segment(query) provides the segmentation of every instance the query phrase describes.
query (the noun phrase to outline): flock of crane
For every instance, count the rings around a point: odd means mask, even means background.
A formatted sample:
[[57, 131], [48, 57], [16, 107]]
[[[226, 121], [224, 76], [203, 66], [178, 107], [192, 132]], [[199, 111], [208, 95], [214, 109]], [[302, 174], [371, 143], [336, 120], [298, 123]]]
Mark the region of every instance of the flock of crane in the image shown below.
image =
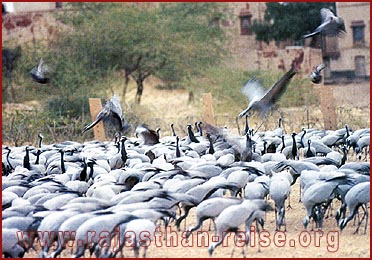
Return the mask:
[[[86, 241], [88, 231], [113, 233], [119, 227], [122, 240], [126, 230], [134, 231], [135, 255], [138, 256], [142, 240], [137, 237], [141, 232], [147, 231], [150, 235], [147, 239], [153, 239], [156, 226], [173, 224], [180, 229], [190, 210], [195, 207], [196, 226], [187, 229], [188, 235], [200, 228], [203, 221], [209, 218], [214, 220], [219, 241], [211, 244], [209, 250], [211, 256], [216, 247], [221, 244], [227, 231], [237, 231], [244, 223], [247, 230], [255, 220], [263, 227], [265, 211], [274, 208], [276, 217], [276, 230], [287, 230], [285, 202], [289, 199], [293, 183], [300, 182], [301, 200], [305, 209], [303, 221], [304, 229], [311, 220], [317, 228], [322, 228], [324, 214], [333, 200], [340, 200], [342, 205], [335, 215], [340, 229], [344, 229], [361, 208], [364, 213], [358, 223], [357, 231], [365, 220], [364, 232], [368, 223], [369, 183], [370, 162], [365, 162], [369, 156], [370, 128], [353, 130], [347, 127], [336, 130], [303, 129], [300, 133], [285, 134], [282, 128], [254, 133], [246, 124], [246, 134], [242, 136], [231, 134], [227, 128], [218, 129], [207, 124], [197, 123], [197, 133], [191, 125], [187, 126], [187, 135], [180, 139], [172, 127], [172, 135], [160, 137], [161, 131], [154, 131], [143, 125], [136, 128], [137, 138], [122, 137], [114, 141], [91, 141], [83, 143], [69, 141], [47, 145], [42, 143], [42, 135], [39, 135], [40, 142], [36, 147], [30, 146], [15, 147], [3, 146], [2, 210], [2, 254], [9, 257], [21, 257], [38, 242], [42, 240], [40, 257], [57, 256], [63, 251], [70, 240], [85, 241], [77, 244], [73, 257], [82, 257], [87, 248], [100, 257], [113, 257], [123, 250], [123, 246], [111, 249], [105, 247], [99, 237]], [[49, 252], [53, 242], [57, 242], [56, 251]], [[71, 232], [61, 240], [59, 235], [65, 232]], [[349, 162], [349, 156], [354, 156], [356, 162]]]
[[[244, 133], [240, 135], [233, 134], [227, 127], [221, 128], [200, 122], [184, 127], [188, 135], [181, 137], [176, 133], [172, 123], [170, 135], [162, 136], [160, 129], [154, 130], [145, 125], [137, 126], [134, 138], [120, 134], [129, 127], [123, 117], [118, 97], [114, 96], [102, 109], [95, 121], [85, 127], [82, 132], [89, 130], [102, 120], [113, 119], [120, 132], [113, 141], [91, 141], [82, 143], [71, 141], [45, 145], [40, 133], [38, 145], [15, 147], [2, 145], [2, 253], [4, 257], [22, 257], [32, 250], [39, 250], [38, 257], [58, 257], [63, 251], [70, 252], [71, 241], [75, 241], [71, 257], [83, 257], [88, 250], [97, 257], [115, 257], [124, 251], [126, 242], [131, 241], [135, 256], [139, 257], [139, 249], [143, 247], [143, 257], [156, 234], [158, 226], [174, 225], [180, 230], [188, 218], [191, 208], [195, 210], [196, 226], [183, 228], [187, 237], [200, 228], [205, 220], [212, 219], [215, 225], [214, 231], [218, 239], [209, 245], [208, 251], [211, 256], [215, 249], [222, 244], [227, 232], [238, 232], [244, 225], [246, 234], [245, 245], [249, 243], [251, 225], [256, 222], [258, 233], [260, 226], [263, 230], [267, 211], [275, 210], [275, 230], [287, 231], [286, 204], [290, 197], [292, 187], [297, 181], [301, 189], [300, 200], [304, 207], [302, 222], [305, 230], [310, 224], [322, 230], [325, 212], [333, 210], [332, 201], [341, 200], [341, 207], [336, 210], [335, 221], [340, 230], [344, 229], [350, 221], [358, 216], [357, 233], [365, 220], [364, 234], [367, 230], [370, 183], [369, 145], [370, 141], [370, 128], [353, 130], [346, 126], [337, 130], [305, 129], [298, 133], [285, 133], [281, 126], [281, 118], [277, 128], [271, 131], [255, 131], [249, 127], [248, 120], [250, 113], [257, 111], [262, 118], [276, 103], [297, 71], [292, 67], [266, 94], [255, 80], [250, 80], [242, 90], [251, 101], [247, 108], [239, 114], [239, 118], [246, 117]], [[344, 30], [343, 21], [326, 8], [321, 10], [323, 22], [309, 37], [319, 33], [334, 34]], [[50, 79], [43, 76], [43, 59], [31, 73], [35, 81], [45, 85]], [[323, 65], [319, 65], [312, 76], [313, 82], [318, 83]], [[118, 233], [119, 243], [109, 247], [113, 235]], [[105, 239], [97, 235], [88, 236], [93, 230], [95, 234], [106, 234]]]

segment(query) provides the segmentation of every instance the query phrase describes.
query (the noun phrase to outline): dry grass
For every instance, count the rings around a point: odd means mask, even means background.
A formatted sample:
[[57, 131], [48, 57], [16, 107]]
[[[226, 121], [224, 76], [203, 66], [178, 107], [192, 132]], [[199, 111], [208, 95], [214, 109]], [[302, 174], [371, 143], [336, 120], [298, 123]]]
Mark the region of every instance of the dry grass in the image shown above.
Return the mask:
[[[163, 136], [170, 134], [170, 129], [169, 125], [172, 121], [181, 135], [186, 133], [186, 124], [192, 124], [197, 121], [202, 120], [202, 97], [197, 95], [190, 103], [189, 91], [183, 89], [169, 90], [166, 89], [160, 90], [155, 87], [158, 83], [155, 79], [151, 79], [147, 84], [144, 90], [140, 106], [134, 104], [134, 98], [136, 89], [134, 85], [130, 86], [127, 96], [125, 107], [132, 110], [141, 115], [144, 121], [154, 128], [161, 127]], [[348, 94], [345, 90], [350, 86], [326, 86], [334, 88], [335, 105], [337, 117], [337, 128], [342, 128], [347, 124], [353, 129], [364, 128], [369, 127], [370, 121], [369, 94], [369, 86], [365, 85], [354, 86], [354, 90]], [[265, 119], [263, 123], [259, 118], [253, 116], [250, 120], [250, 126], [256, 129], [260, 127], [259, 131], [271, 130], [277, 127], [278, 118], [283, 117], [283, 127], [287, 133], [296, 132], [300, 132], [303, 127], [324, 129], [324, 124], [323, 115], [319, 105], [282, 108], [274, 112]], [[237, 115], [233, 114], [231, 110], [227, 110], [222, 113], [215, 113], [215, 120], [217, 127], [228, 126], [233, 132], [237, 133], [237, 127], [235, 119]], [[217, 111], [218, 102], [214, 96], [213, 105], [214, 111]], [[240, 129], [243, 129], [244, 121], [243, 119], [239, 121]], [[241, 110], [245, 109], [246, 103], [241, 104]], [[358, 103], [352, 101], [359, 100]]]

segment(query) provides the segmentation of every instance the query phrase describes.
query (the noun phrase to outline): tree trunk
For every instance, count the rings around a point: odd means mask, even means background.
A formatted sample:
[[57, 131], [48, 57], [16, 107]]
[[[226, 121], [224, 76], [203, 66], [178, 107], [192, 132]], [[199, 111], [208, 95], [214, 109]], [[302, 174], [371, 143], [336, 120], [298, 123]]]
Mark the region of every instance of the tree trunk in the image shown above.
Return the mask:
[[129, 82], [129, 73], [128, 75], [125, 71], [124, 74], [124, 81], [122, 93], [122, 97], [123, 101], [125, 101], [126, 93], [127, 93], [127, 89]]
[[135, 100], [136, 98], [136, 103], [139, 104], [140, 104], [141, 98], [143, 91], [143, 82], [144, 80], [140, 78], [136, 80], [137, 86], [137, 91], [136, 96]]
[[15, 92], [13, 86], [12, 73], [10, 73], [9, 76], [9, 100], [11, 103], [15, 103], [16, 102], [15, 97]]

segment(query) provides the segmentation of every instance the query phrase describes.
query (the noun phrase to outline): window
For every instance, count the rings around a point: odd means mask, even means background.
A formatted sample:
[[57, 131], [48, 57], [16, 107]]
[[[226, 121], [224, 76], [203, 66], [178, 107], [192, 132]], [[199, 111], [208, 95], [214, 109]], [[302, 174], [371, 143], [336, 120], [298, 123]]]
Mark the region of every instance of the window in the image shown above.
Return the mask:
[[241, 31], [241, 35], [250, 35], [252, 34], [251, 25], [251, 16], [240, 16]]
[[211, 20], [209, 24], [209, 26], [214, 27], [220, 27], [221, 19], [218, 17], [216, 17], [212, 19]]
[[365, 25], [363, 21], [353, 21], [351, 25], [353, 33], [353, 43], [355, 47], [362, 46], [364, 46], [364, 31]]
[[366, 76], [366, 70], [365, 61], [365, 57], [363, 56], [355, 56], [355, 75], [359, 77], [363, 77]]
[[249, 9], [249, 3], [246, 3], [246, 7], [242, 9], [241, 10], [239, 16], [240, 19], [240, 23], [241, 35], [252, 35], [252, 26], [251, 19], [252, 15]]

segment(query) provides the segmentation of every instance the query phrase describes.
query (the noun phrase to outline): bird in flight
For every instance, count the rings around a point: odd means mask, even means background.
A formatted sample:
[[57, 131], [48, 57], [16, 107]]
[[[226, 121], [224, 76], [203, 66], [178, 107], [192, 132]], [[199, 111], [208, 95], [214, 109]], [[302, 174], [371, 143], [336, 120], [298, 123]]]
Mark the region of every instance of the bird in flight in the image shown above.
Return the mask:
[[102, 120], [110, 120], [113, 122], [120, 132], [129, 128], [129, 126], [126, 122], [122, 114], [122, 109], [120, 103], [119, 97], [115, 94], [110, 100], [106, 102], [106, 103], [96, 117], [94, 121], [83, 128], [83, 133], [94, 127], [94, 126]]
[[320, 75], [321, 69], [322, 71], [325, 67], [325, 65], [323, 64], [319, 64], [321, 65], [318, 65], [315, 69], [310, 75], [311, 81], [316, 84], [319, 84], [321, 82], [322, 78], [321, 73]]
[[250, 101], [248, 107], [239, 114], [237, 118], [241, 118], [250, 112], [258, 112], [261, 118], [265, 116], [267, 112], [271, 110], [274, 105], [280, 98], [284, 93], [289, 83], [292, 78], [297, 72], [296, 68], [293, 67], [283, 75], [269, 90], [265, 92], [264, 89], [258, 81], [254, 79], [250, 79], [244, 86], [241, 91]]
[[322, 8], [320, 11], [322, 23], [314, 30], [314, 32], [304, 35], [303, 38], [306, 38], [314, 36], [320, 33], [325, 36], [338, 36], [342, 33], [346, 33], [346, 29], [345, 27], [344, 20], [340, 17], [335, 16], [333, 12], [329, 9], [327, 8]]
[[48, 68], [44, 63], [43, 59], [41, 58], [39, 63], [37, 67], [36, 65], [30, 72], [31, 75], [34, 81], [41, 84], [45, 84], [49, 82], [50, 79], [44, 75], [48, 72]]

